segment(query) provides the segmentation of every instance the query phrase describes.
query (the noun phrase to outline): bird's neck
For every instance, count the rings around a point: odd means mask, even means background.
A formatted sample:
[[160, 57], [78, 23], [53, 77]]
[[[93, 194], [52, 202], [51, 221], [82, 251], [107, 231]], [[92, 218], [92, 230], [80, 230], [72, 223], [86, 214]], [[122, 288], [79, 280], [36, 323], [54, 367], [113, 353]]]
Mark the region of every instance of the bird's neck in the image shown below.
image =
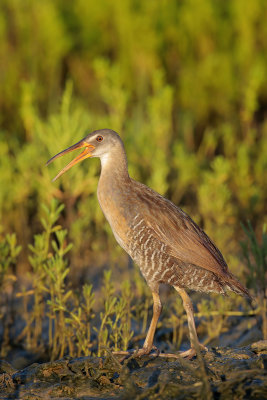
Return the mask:
[[126, 155], [123, 146], [119, 145], [114, 147], [112, 151], [101, 156], [101, 173], [98, 186], [98, 192], [100, 189], [102, 193], [108, 195], [108, 194], [112, 195], [112, 192], [117, 189], [121, 188], [131, 180], [128, 173], [128, 168]]
[[128, 228], [127, 221], [127, 208], [124, 204], [128, 204], [127, 199], [131, 190], [131, 180], [128, 173], [127, 160], [123, 145], [121, 147], [115, 148], [107, 155], [101, 156], [101, 173], [98, 185], [97, 192], [98, 200], [102, 210], [111, 227], [112, 230], [118, 242], [124, 247], [125, 234]]

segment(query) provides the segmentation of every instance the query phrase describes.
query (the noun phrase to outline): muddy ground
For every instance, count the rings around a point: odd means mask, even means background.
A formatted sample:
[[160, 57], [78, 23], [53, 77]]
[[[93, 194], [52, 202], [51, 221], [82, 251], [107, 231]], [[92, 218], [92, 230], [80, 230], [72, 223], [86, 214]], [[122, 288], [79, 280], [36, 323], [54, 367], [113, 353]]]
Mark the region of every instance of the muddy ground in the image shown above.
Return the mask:
[[206, 400], [213, 399], [267, 399], [267, 341], [259, 341], [249, 346], [241, 348], [209, 348], [208, 353], [203, 353], [191, 361], [180, 359], [150, 356], [139, 358], [132, 357], [125, 359], [121, 356], [109, 354], [104, 358], [90, 357], [84, 357], [73, 359], [67, 357], [58, 361], [40, 364], [35, 363], [21, 370], [15, 370], [11, 365], [4, 361], [0, 362], [0, 399], [86, 399], [196, 399], [202, 398]]

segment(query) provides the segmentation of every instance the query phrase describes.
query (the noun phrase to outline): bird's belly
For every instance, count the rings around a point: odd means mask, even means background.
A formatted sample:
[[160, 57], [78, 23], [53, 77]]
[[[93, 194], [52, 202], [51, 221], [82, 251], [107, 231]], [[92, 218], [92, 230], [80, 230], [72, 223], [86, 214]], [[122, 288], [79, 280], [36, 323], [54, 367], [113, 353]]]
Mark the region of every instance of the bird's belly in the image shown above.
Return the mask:
[[139, 253], [129, 251], [130, 256], [136, 263], [140, 268], [142, 274], [146, 280], [149, 286], [152, 286], [159, 283], [163, 282], [171, 284], [176, 283], [178, 278], [178, 271], [177, 266], [173, 263], [168, 255], [159, 252], [155, 250], [150, 252], [148, 248], [148, 250]]
[[139, 223], [140, 219], [135, 221], [135, 217], [130, 224], [121, 212], [120, 214], [118, 207], [116, 213], [107, 213], [105, 209], [102, 209], [110, 225], [116, 240], [121, 247], [128, 253], [135, 263], [139, 266], [141, 271], [149, 286], [153, 286], [153, 284], [160, 281], [172, 283], [173, 282], [177, 283], [177, 263], [174, 262], [172, 257], [167, 254], [167, 246], [159, 241], [154, 235], [152, 230], [145, 225], [142, 220], [140, 224]]
[[162, 282], [171, 283], [169, 284], [177, 283], [178, 275], [178, 267], [177, 262], [174, 261], [173, 257], [168, 254], [166, 245], [154, 237], [153, 232], [150, 228], [143, 229], [141, 225], [135, 231], [132, 229], [128, 231], [128, 245], [126, 250], [131, 257], [140, 268], [141, 271], [149, 286], [153, 287], [156, 284]]
[[139, 267], [148, 284], [152, 290], [160, 283], [166, 283], [172, 285], [199, 291], [223, 293], [223, 289], [213, 273], [191, 264], [185, 263], [169, 254], [169, 249], [167, 245], [159, 240], [155, 235], [153, 229], [147, 226], [144, 220], [138, 214], [132, 218], [126, 218], [120, 207], [113, 207], [112, 212], [102, 202], [101, 207], [110, 225], [116, 240], [121, 247], [125, 250]]

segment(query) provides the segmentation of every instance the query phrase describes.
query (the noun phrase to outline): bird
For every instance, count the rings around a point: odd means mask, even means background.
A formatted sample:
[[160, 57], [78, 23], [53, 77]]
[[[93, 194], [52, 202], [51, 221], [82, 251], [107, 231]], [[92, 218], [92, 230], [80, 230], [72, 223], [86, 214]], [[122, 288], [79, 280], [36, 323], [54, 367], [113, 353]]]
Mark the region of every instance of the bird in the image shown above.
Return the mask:
[[215, 293], [224, 294], [228, 291], [250, 298], [249, 292], [229, 270], [222, 254], [210, 238], [182, 209], [147, 186], [129, 177], [127, 158], [124, 144], [118, 133], [110, 129], [102, 129], [94, 131], [75, 144], [57, 154], [48, 161], [47, 165], [59, 157], [78, 149], [83, 149], [82, 153], [77, 156], [56, 175], [54, 181], [76, 164], [90, 157], [99, 157], [101, 162], [101, 171], [98, 183], [97, 192], [98, 201], [118, 243], [140, 268], [142, 274], [151, 290], [153, 299], [153, 316], [143, 346], [136, 354], [140, 356], [150, 354], [156, 348], [153, 344], [156, 328], [162, 309], [162, 305], [159, 293], [159, 288], [162, 283], [172, 286], [182, 298], [183, 306], [187, 315], [190, 345], [190, 349], [180, 353], [180, 356], [190, 358], [195, 356], [199, 350], [207, 350], [198, 340], [193, 312], [193, 304], [188, 294], [188, 290], [206, 293]]

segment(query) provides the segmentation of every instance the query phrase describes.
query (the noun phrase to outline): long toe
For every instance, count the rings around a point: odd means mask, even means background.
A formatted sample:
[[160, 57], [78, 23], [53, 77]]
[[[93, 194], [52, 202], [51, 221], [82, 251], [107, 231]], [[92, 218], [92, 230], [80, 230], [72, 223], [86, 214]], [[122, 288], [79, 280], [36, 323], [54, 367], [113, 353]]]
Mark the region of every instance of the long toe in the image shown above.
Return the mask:
[[[195, 348], [193, 347], [192, 346], [189, 350], [179, 353], [180, 356], [184, 358], [192, 359], [193, 357], [197, 355], [197, 352]], [[206, 347], [203, 345], [199, 343], [200, 352], [201, 351], [208, 351], [207, 347]]]
[[159, 351], [156, 346], [152, 346], [151, 348], [145, 347], [144, 347], [140, 349], [136, 352], [136, 357], [140, 357], [144, 355], [148, 355], [149, 354], [154, 350], [156, 351], [156, 354], [154, 355], [158, 356], [159, 355]]
[[130, 356], [137, 357], [137, 358], [142, 356], [145, 355], [149, 355], [153, 350], [156, 353], [151, 355], [155, 356], [153, 355], [158, 356], [160, 353], [156, 346], [153, 346], [149, 348], [148, 347], [144, 347], [140, 349], [136, 350], [122, 351], [113, 351], [112, 354], [116, 356], [125, 356], [126, 358]]

